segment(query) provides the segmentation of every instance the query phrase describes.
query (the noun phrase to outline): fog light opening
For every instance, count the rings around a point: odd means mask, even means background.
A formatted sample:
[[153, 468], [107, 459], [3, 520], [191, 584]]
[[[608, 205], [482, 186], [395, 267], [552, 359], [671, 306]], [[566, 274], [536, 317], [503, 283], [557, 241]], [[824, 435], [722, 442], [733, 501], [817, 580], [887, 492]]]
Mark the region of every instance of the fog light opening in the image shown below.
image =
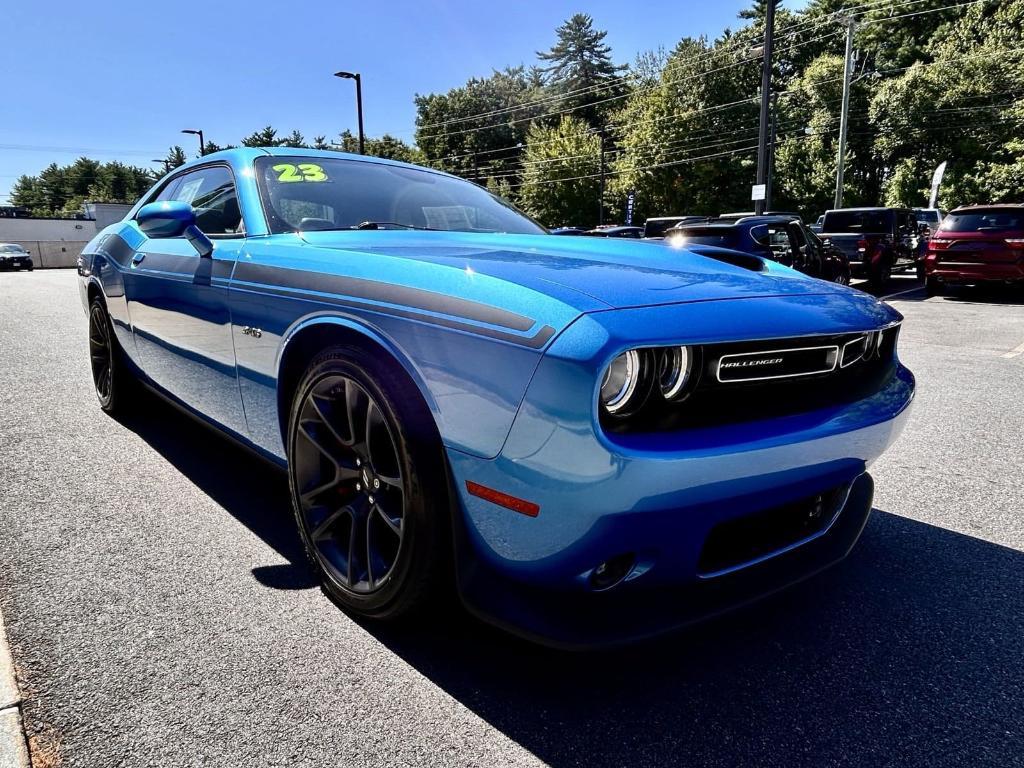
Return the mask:
[[637, 559], [633, 553], [624, 553], [599, 564], [592, 572], [590, 576], [590, 586], [596, 591], [604, 591], [612, 588], [622, 583], [634, 568]]

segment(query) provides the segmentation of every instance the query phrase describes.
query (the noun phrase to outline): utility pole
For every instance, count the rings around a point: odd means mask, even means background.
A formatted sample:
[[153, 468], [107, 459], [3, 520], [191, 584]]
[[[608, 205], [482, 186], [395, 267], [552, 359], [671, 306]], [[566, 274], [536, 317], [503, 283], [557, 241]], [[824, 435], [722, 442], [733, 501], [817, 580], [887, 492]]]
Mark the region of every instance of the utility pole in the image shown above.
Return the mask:
[[833, 207], [837, 209], [842, 207], [846, 146], [850, 91], [853, 67], [853, 40], [855, 28], [855, 21], [850, 17], [847, 21], [847, 32], [845, 50], [844, 79], [841, 112], [840, 131], [837, 164], [836, 187]]
[[598, 226], [603, 225], [605, 185], [605, 136], [603, 131], [599, 133], [600, 159], [600, 175], [599, 198], [599, 211]]
[[[771, 94], [772, 54], [773, 44], [774, 20], [776, 0], [768, 0], [766, 10], [763, 55], [759, 137], [758, 152], [757, 185], [765, 185], [767, 177], [767, 153], [769, 110]], [[755, 200], [755, 213], [759, 215], [765, 211], [765, 200]]]
[[772, 210], [773, 182], [773, 175], [776, 143], [777, 117], [777, 93], [773, 93], [771, 101], [771, 116], [769, 146], [769, 152], [766, 185], [766, 191], [764, 204], [766, 212]]

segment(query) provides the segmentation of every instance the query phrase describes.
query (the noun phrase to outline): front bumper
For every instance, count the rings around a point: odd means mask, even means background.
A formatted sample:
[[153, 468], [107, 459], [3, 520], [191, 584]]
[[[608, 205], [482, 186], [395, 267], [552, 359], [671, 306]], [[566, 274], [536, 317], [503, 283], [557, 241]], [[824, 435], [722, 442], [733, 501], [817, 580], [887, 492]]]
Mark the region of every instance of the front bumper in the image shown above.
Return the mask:
[[[742, 604], [816, 572], [844, 556], [854, 544], [870, 512], [871, 482], [865, 471], [902, 430], [914, 395], [914, 376], [898, 362], [878, 391], [863, 399], [810, 412], [710, 428], [696, 428], [632, 439], [609, 438], [592, 419], [594, 374], [574, 358], [588, 330], [586, 319], [559, 338], [540, 364], [500, 455], [484, 460], [449, 448], [448, 457], [461, 514], [457, 516], [458, 583], [465, 603], [477, 614], [519, 633], [556, 645], [603, 645], [655, 634]], [[830, 528], [729, 568], [728, 574], [707, 573], [701, 562], [713, 530], [839, 488], [852, 489]], [[739, 325], [739, 306], [713, 302], [700, 308], [645, 310], [642, 317], [655, 334], [684, 324], [696, 338], [704, 325], [720, 329], [731, 320]], [[467, 481], [537, 504], [540, 512], [532, 518], [468, 493]], [[633, 557], [633, 568], [621, 583], [605, 591], [596, 591], [593, 576], [601, 564], [622, 556]], [[856, 319], [843, 317], [844, 303], [815, 299], [815, 305], [831, 306], [832, 322], [848, 331]], [[884, 324], [892, 310], [875, 303], [867, 311], [877, 311]], [[771, 313], [771, 300], [758, 301], [757, 312]], [[823, 324], [814, 312], [804, 320]]]
[[818, 536], [772, 557], [714, 578], [699, 578], [677, 584], [665, 584], [648, 589], [632, 582], [608, 591], [572, 592], [545, 588], [539, 585], [518, 583], [487, 567], [476, 563], [468, 577], [460, 579], [460, 592], [466, 606], [480, 618], [513, 633], [552, 647], [579, 649], [614, 646], [649, 638], [727, 613], [815, 575], [846, 557], [855, 545], [870, 516], [874, 488], [870, 474], [864, 473], [853, 481], [846, 502], [830, 527]]
[[7, 258], [5, 259], [0, 259], [0, 270], [5, 270], [34, 269], [34, 263], [30, 257], [26, 257], [15, 260]]

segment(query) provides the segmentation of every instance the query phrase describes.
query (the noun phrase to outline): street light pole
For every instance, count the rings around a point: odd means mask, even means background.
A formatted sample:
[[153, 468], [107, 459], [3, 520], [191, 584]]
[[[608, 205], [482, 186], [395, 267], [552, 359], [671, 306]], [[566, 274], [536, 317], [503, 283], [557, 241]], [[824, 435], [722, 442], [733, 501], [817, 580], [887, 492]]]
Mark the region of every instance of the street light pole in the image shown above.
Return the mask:
[[837, 162], [836, 185], [833, 207], [837, 209], [842, 207], [845, 162], [850, 90], [853, 66], [853, 40], [855, 28], [855, 21], [851, 17], [847, 22], [847, 30], [845, 50], [844, 79], [841, 112], [840, 131]]
[[599, 200], [599, 213], [598, 226], [603, 225], [604, 204], [605, 188], [606, 184], [605, 179], [605, 136], [603, 131], [599, 133], [600, 171]]
[[201, 130], [183, 129], [185, 130], [180, 131], [184, 134], [198, 135], [200, 151], [201, 156], [205, 154], [205, 147], [203, 131]]
[[344, 79], [354, 79], [356, 88], [358, 127], [359, 154], [365, 154], [365, 145], [363, 121], [363, 115], [361, 89], [361, 74], [344, 71], [338, 71], [334, 76]]
[[764, 202], [765, 210], [768, 211], [772, 210], [773, 185], [773, 176], [776, 145], [776, 136], [778, 117], [777, 98], [778, 94], [773, 92], [771, 103], [771, 117], [769, 139], [769, 148], [765, 198]]
[[[771, 90], [772, 56], [775, 6], [775, 0], [768, 0], [766, 10], [763, 55], [759, 137], [757, 167], [757, 185], [766, 185], [768, 164], [767, 157], [769, 110]], [[765, 199], [755, 200], [755, 214], [762, 215], [765, 209]]]

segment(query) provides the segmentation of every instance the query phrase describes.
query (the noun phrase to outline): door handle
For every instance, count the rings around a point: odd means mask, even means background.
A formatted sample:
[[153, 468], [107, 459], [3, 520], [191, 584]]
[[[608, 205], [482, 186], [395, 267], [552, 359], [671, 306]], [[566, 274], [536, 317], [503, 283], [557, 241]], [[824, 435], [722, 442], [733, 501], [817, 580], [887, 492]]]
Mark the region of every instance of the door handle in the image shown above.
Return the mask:
[[132, 259], [132, 264], [137, 265], [141, 263], [144, 259], [146, 254], [141, 252], [137, 252]]

